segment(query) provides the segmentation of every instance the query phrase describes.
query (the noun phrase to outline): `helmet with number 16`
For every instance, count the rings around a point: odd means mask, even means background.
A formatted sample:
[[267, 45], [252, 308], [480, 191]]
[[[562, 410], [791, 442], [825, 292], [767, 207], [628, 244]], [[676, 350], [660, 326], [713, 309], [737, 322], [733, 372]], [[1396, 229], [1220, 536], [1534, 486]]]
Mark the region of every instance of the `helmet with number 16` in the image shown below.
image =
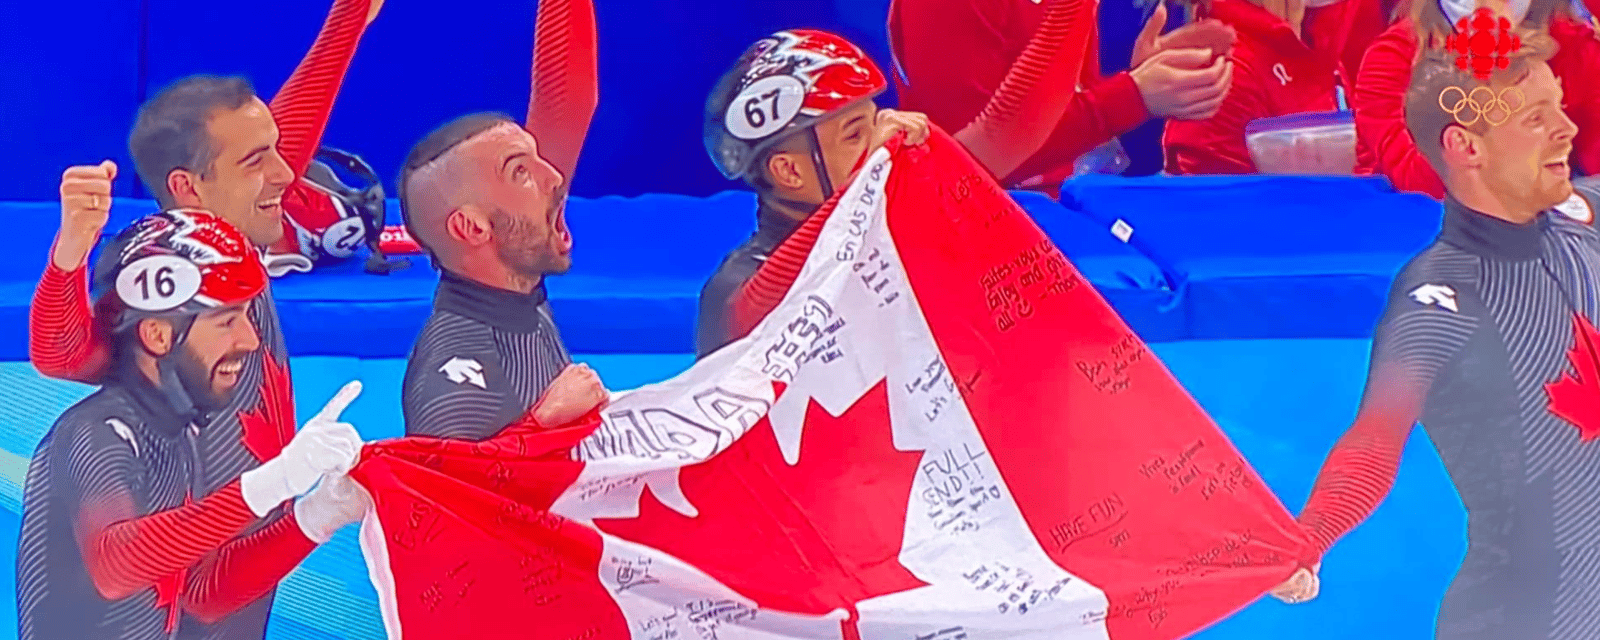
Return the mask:
[[96, 314], [118, 339], [114, 341], [116, 357], [124, 366], [139, 363], [141, 356], [153, 359], [160, 378], [159, 386], [180, 414], [217, 408], [227, 402], [242, 375], [245, 358], [261, 346], [248, 306], [267, 288], [268, 276], [257, 249], [235, 226], [212, 214], [197, 210], [168, 210], [142, 218], [115, 236], [102, 250], [95, 266]]

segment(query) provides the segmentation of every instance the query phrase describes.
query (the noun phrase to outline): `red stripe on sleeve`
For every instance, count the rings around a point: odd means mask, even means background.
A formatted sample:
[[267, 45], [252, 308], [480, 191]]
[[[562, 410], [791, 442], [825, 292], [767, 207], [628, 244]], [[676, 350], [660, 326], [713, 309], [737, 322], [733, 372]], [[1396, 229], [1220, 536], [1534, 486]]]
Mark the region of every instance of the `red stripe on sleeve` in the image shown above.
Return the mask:
[[538, 141], [540, 155], [570, 181], [578, 161], [598, 100], [597, 31], [592, 0], [541, 0], [537, 14], [532, 69], [532, 87], [525, 127]]
[[1102, 82], [1098, 74], [1097, 35], [1095, 4], [1084, 0], [1054, 0], [1020, 54], [1010, 61], [996, 54], [1007, 40], [1002, 17], [988, 15], [982, 3], [954, 0], [897, 0], [891, 11], [890, 29], [898, 60], [910, 81], [901, 87], [905, 107], [924, 110], [942, 127], [960, 127], [955, 136], [983, 165], [1009, 185], [1044, 174], [1069, 173], [1078, 156], [1141, 124], [1149, 115], [1136, 86], [1125, 72]]
[[1395, 482], [1406, 441], [1421, 412], [1420, 393], [1413, 382], [1418, 376], [1407, 376], [1399, 365], [1375, 368], [1368, 391], [1374, 396], [1362, 408], [1354, 424], [1336, 444], [1324, 463], [1312, 492], [1299, 518], [1320, 557], [1340, 538], [1366, 519], [1385, 498]]
[[326, 128], [328, 118], [365, 26], [371, 5], [369, 0], [337, 0], [310, 50], [272, 101], [269, 108], [280, 131], [278, 149], [297, 178], [303, 175], [314, 157]]
[[[1092, 90], [1083, 94], [1060, 78], [1082, 78], [1096, 30], [1094, 3], [1083, 0], [1055, 0], [1047, 9], [1042, 22], [979, 116], [955, 136], [993, 173], [1013, 181], [1039, 174], [1060, 163], [1061, 155], [1071, 155], [1065, 164], [1070, 165], [1082, 152], [1073, 153], [1073, 147], [1086, 145], [1084, 152], [1108, 140], [1114, 133], [1092, 142], [1081, 139], [1057, 139], [1069, 130], [1079, 136], [1098, 136], [1107, 119], [1097, 117], [1096, 100], [1101, 97]], [[1141, 99], [1133, 111], [1137, 116], [1144, 111]], [[1071, 127], [1060, 126], [1070, 118]]]
[[29, 313], [29, 357], [36, 369], [43, 375], [53, 378], [73, 380], [92, 384], [99, 381], [109, 361], [109, 353], [104, 336], [97, 331], [89, 299], [86, 266], [68, 272], [49, 262], [34, 294]]
[[305, 536], [291, 513], [255, 533], [235, 539], [201, 561], [191, 576], [185, 591], [184, 609], [207, 624], [215, 623], [269, 593], [306, 557], [317, 547], [316, 543]]
[[242, 532], [256, 517], [242, 498], [238, 481], [234, 481], [197, 502], [135, 519], [104, 525], [99, 524], [97, 514], [118, 512], [117, 505], [85, 505], [79, 519], [88, 529], [82, 545], [86, 568], [97, 590], [103, 597], [113, 600], [122, 598], [152, 586], [162, 579], [186, 569]]

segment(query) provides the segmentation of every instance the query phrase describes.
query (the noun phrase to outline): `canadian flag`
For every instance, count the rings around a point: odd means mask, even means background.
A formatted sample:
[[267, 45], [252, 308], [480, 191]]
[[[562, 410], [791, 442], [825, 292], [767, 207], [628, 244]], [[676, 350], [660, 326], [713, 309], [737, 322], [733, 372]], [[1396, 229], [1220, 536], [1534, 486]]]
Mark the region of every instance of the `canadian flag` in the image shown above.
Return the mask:
[[668, 381], [615, 395], [609, 405], [578, 424], [547, 430], [519, 424], [481, 444], [410, 438], [369, 445], [353, 475], [370, 490], [376, 507], [363, 524], [362, 543], [390, 638], [640, 639], [647, 640], [1177, 638], [1246, 606], [1294, 571], [1309, 547], [1296, 524], [1216, 426], [1026, 215], [951, 138], [937, 131], [927, 145], [885, 148], [871, 156], [832, 212], [789, 292], [750, 334]]

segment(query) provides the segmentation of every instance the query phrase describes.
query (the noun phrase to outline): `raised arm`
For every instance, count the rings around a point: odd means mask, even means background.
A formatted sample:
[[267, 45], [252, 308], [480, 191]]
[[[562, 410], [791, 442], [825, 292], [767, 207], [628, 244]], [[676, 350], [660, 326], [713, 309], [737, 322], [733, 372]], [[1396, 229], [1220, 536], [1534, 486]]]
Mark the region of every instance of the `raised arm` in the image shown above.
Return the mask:
[[62, 213], [61, 226], [50, 252], [50, 257], [29, 309], [29, 356], [36, 369], [45, 376], [94, 384], [102, 376], [109, 360], [109, 351], [104, 336], [98, 331], [89, 299], [87, 260], [107, 221], [112, 203], [112, 182], [118, 173], [116, 164], [108, 160], [98, 165], [72, 166], [64, 172], [59, 189]]
[[313, 45], [271, 102], [269, 108], [280, 131], [278, 149], [297, 177], [302, 176], [314, 158], [326, 128], [332, 108], [361, 37], [366, 27], [376, 16], [384, 0], [336, 0]]
[[525, 127], [538, 141], [541, 156], [559, 171], [570, 182], [598, 101], [597, 30], [592, 0], [541, 0], [537, 14], [532, 69], [532, 87]]

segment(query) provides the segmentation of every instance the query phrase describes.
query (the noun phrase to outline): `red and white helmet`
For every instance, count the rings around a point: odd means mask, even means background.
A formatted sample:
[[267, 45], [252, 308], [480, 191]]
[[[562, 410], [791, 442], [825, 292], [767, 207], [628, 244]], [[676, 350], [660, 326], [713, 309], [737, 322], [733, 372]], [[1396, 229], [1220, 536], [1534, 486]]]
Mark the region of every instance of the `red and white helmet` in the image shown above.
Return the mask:
[[95, 270], [97, 304], [114, 313], [113, 326], [121, 330], [142, 318], [194, 316], [207, 310], [245, 303], [259, 295], [267, 288], [268, 276], [257, 249], [235, 226], [208, 212], [197, 210], [169, 210], [143, 217], [113, 238], [102, 251]]
[[[386, 197], [380, 180], [373, 169], [359, 156], [333, 148], [323, 147], [296, 186], [286, 191], [283, 199], [284, 237], [268, 249], [267, 266], [270, 276], [279, 277], [294, 271], [308, 272], [318, 265], [340, 262], [350, 258], [364, 245], [373, 253], [367, 265], [370, 271], [386, 273], [390, 270], [377, 241], [384, 224]], [[360, 186], [350, 186], [341, 179], [335, 166], [360, 179]]]
[[813, 127], [847, 108], [876, 97], [888, 88], [886, 76], [864, 51], [839, 35], [817, 30], [799, 29], [778, 32], [751, 45], [711, 91], [705, 110], [704, 137], [707, 149], [720, 171], [731, 180], [746, 177], [755, 158], [772, 145], [795, 132]]

